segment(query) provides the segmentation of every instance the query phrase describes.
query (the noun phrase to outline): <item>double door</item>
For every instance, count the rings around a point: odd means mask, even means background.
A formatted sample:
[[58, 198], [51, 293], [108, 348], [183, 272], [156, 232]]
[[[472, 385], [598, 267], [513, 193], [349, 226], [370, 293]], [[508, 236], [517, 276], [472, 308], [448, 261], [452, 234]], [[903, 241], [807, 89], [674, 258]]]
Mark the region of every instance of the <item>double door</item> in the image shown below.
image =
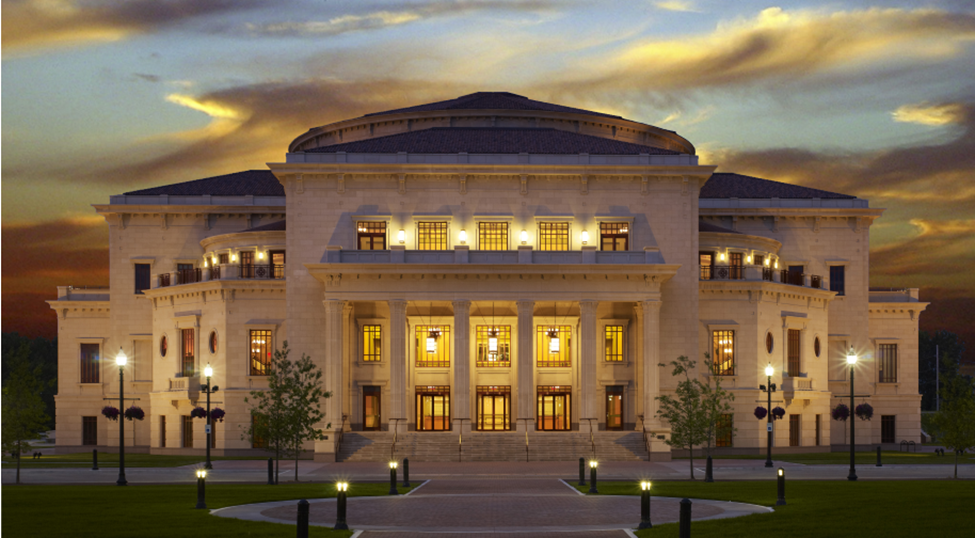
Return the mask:
[[571, 429], [571, 390], [544, 389], [540, 388], [537, 397], [537, 415], [536, 420], [537, 428], [542, 431], [561, 431]]
[[450, 398], [449, 387], [416, 387], [416, 406], [417, 416], [416, 427], [418, 431], [447, 431], [451, 429], [450, 416]]

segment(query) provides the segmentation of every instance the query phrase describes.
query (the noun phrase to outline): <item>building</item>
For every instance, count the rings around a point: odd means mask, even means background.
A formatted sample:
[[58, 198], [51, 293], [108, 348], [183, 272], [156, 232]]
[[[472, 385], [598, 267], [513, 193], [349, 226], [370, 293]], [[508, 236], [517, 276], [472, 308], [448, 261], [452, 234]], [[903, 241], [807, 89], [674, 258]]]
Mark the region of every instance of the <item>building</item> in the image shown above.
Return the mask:
[[669, 459], [668, 426], [656, 416], [656, 396], [673, 392], [677, 382], [664, 364], [683, 354], [699, 362], [709, 353], [724, 386], [734, 393], [734, 414], [724, 421], [717, 443], [724, 451], [764, 452], [766, 424], [754, 417], [767, 364], [774, 366], [775, 402], [787, 412], [775, 434], [776, 450], [814, 451], [845, 443], [845, 423], [830, 420], [830, 409], [849, 399], [847, 350], [858, 353], [856, 398], [874, 407], [874, 420], [857, 424], [860, 444], [920, 440], [917, 328], [923, 304], [914, 289], [873, 293], [869, 289], [869, 226], [883, 213], [861, 198], [714, 170], [716, 166], [699, 164], [693, 145], [677, 133], [619, 117], [550, 104], [507, 93], [477, 93], [446, 101], [367, 115], [308, 130], [293, 141], [284, 160], [264, 170], [242, 172], [120, 194], [94, 209], [109, 222], [111, 253], [109, 290], [62, 288], [51, 306], [59, 316], [58, 447], [117, 446], [116, 426], [99, 415], [103, 405], [118, 394], [118, 371], [113, 359], [120, 346], [130, 358], [124, 392], [147, 413], [146, 421], [126, 430], [128, 444], [155, 453], [194, 453], [206, 443], [204, 421], [190, 419], [190, 411], [202, 402], [199, 372], [209, 363], [220, 391], [213, 404], [227, 412], [211, 439], [216, 454], [246, 454], [254, 449], [242, 432], [252, 419], [244, 396], [265, 386], [269, 356], [285, 341], [320, 364], [333, 397], [325, 401], [330, 438], [307, 446], [319, 460], [333, 459], [342, 436], [422, 436], [456, 449], [460, 433], [471, 444], [492, 435], [526, 437], [541, 448], [582, 436], [586, 444], [637, 432], [645, 458]]

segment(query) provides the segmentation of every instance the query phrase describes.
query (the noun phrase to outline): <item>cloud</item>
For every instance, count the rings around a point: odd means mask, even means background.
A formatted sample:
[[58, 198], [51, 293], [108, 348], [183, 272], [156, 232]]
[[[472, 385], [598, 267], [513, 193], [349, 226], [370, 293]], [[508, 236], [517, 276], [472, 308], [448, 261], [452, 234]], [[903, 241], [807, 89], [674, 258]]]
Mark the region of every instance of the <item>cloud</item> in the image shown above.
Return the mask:
[[668, 11], [685, 12], [699, 12], [692, 2], [680, 0], [670, 0], [666, 1], [656, 1], [652, 4], [659, 9]]
[[926, 276], [971, 275], [971, 269], [975, 264], [975, 218], [964, 220], [945, 220], [911, 219], [910, 223], [917, 228], [917, 234], [894, 243], [871, 250], [871, 274], [879, 276], [898, 276], [909, 275], [920, 281]]
[[238, 11], [255, 7], [262, 3], [258, 0], [90, 0], [3, 0], [2, 45], [5, 55], [9, 52], [17, 53], [42, 48], [62, 47], [86, 43], [119, 41], [132, 35], [150, 33], [162, 28], [205, 16]]
[[892, 112], [892, 118], [898, 122], [913, 123], [937, 126], [941, 125], [962, 123], [966, 118], [966, 109], [961, 105], [957, 103], [930, 104], [924, 101], [923, 103], [902, 105]]

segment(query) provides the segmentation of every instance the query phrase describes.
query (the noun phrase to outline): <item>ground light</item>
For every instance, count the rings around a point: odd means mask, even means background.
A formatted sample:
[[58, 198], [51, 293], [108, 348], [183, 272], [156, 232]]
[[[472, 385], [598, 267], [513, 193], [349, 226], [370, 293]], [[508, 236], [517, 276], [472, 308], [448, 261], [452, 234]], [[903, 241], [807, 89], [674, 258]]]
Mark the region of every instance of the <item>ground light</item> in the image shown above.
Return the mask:
[[590, 468], [590, 487], [587, 493], [591, 493], [595, 494], [598, 493], [597, 484], [597, 470], [598, 462], [595, 460], [590, 460], [589, 464]]
[[197, 500], [196, 509], [207, 509], [205, 502], [205, 481], [207, 473], [205, 469], [197, 469], [196, 474], [198, 479], [197, 484]]
[[208, 363], [204, 370], [204, 374], [206, 378], [206, 384], [201, 386], [201, 391], [206, 392], [206, 411], [207, 415], [206, 434], [206, 456], [205, 469], [212, 469], [211, 458], [212, 430], [212, 421], [210, 409], [211, 402], [210, 395], [218, 391], [220, 387], [213, 387], [211, 383], [211, 377], [214, 371]]
[[[850, 417], [850, 469], [848, 477], [848, 481], [857, 481], [857, 477], [855, 469], [855, 421], [854, 417]], [[853, 411], [855, 407], [854, 394], [854, 369], [858, 358], [852, 346], [847, 355], [847, 362], [850, 367], [850, 410]]]
[[641, 487], [641, 521], [637, 529], [643, 529], [652, 528], [650, 513], [650, 490], [652, 485], [650, 481], [641, 481], [640, 485]]
[[[119, 447], [119, 473], [117, 481], [117, 486], [127, 486], [127, 481], [125, 476], [124, 449], [124, 425], [125, 421], [124, 416], [118, 418], [120, 426], [119, 433], [120, 438]], [[120, 380], [119, 389], [119, 409], [124, 412], [124, 368], [127, 363], [127, 357], [121, 347], [116, 358], [116, 362], [119, 368], [119, 376]]]
[[336, 484], [337, 494], [337, 503], [336, 501], [337, 511], [336, 521], [333, 530], [348, 530], [348, 526], [346, 521], [347, 503], [347, 498], [348, 482], [339, 482]]
[[390, 475], [390, 488], [389, 495], [398, 495], [398, 492], [396, 488], [397, 474], [397, 461], [389, 461]]
[[777, 489], [778, 497], [776, 505], [786, 505], [785, 496], [785, 481], [784, 470], [781, 466], [777, 471]]

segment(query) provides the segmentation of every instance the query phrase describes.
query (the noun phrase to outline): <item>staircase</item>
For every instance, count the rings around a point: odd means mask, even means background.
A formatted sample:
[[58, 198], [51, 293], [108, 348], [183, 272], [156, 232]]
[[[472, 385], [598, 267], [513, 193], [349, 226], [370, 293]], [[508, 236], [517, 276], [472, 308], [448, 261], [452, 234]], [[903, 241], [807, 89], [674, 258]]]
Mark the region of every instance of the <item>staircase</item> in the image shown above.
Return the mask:
[[[399, 433], [397, 437], [394, 457], [398, 460], [406, 457], [413, 461], [526, 461], [525, 433], [507, 432], [471, 432], [463, 435], [463, 450], [459, 450], [458, 431], [445, 432], [419, 432]], [[529, 434], [528, 461], [576, 461], [579, 457], [592, 458], [592, 444], [588, 433], [571, 432], [533, 432]], [[349, 432], [344, 434], [337, 461], [387, 461], [390, 457], [393, 437], [391, 432]], [[601, 461], [647, 461], [647, 454], [641, 433], [632, 431], [616, 432], [602, 431], [595, 434], [596, 458]]]

